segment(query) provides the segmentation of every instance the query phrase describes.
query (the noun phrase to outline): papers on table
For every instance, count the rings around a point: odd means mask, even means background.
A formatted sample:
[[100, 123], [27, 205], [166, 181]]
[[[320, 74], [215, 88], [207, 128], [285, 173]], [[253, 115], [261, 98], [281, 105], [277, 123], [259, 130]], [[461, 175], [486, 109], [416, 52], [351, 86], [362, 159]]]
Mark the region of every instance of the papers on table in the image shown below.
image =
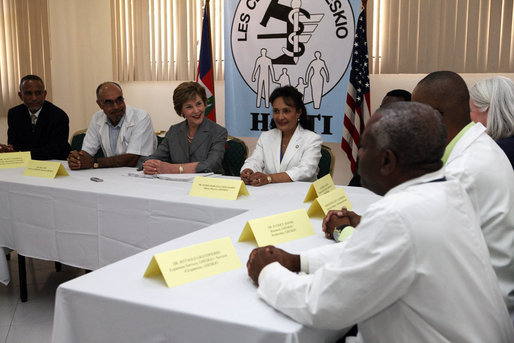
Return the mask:
[[129, 172], [128, 175], [130, 176], [146, 178], [156, 178], [164, 180], [173, 181], [193, 182], [194, 178], [197, 176], [201, 176], [203, 177], [215, 174], [211, 172], [207, 173], [198, 173], [176, 174], [158, 174], [150, 175], [146, 174], [142, 171], [136, 171], [134, 172]]

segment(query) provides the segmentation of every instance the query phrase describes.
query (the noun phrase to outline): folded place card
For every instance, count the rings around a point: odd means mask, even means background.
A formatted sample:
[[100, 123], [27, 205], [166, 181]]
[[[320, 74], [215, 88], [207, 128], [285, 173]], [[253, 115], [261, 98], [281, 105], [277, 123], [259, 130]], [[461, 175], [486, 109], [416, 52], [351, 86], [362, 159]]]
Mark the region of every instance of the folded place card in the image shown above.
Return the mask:
[[232, 200], [236, 200], [239, 195], [250, 195], [245, 185], [242, 180], [237, 180], [222, 178], [200, 177], [195, 177], [189, 195], [194, 196], [199, 196], [203, 197], [225, 199]]
[[318, 197], [311, 205], [308, 210], [308, 215], [312, 217], [323, 217], [331, 210], [339, 210], [343, 207], [346, 207], [348, 209], [352, 209], [352, 206], [346, 194], [342, 188], [337, 188], [328, 193]]
[[318, 197], [331, 191], [336, 189], [335, 185], [332, 178], [330, 174], [328, 174], [323, 177], [312, 183], [310, 187], [304, 200], [304, 202], [312, 201]]
[[293, 240], [309, 236], [314, 235], [314, 230], [305, 209], [297, 210], [266, 217], [250, 220], [246, 224], [239, 238], [239, 241], [255, 241], [259, 247], [267, 245], [274, 245]]
[[205, 278], [232, 270], [241, 268], [242, 264], [229, 237], [225, 237], [220, 239], [154, 255], [144, 274], [144, 277], [162, 275], [168, 288]]
[[20, 152], [0, 153], [0, 169], [17, 168], [22, 167], [26, 167], [28, 163], [31, 159], [31, 153], [28, 151], [24, 152]]
[[30, 160], [23, 174], [25, 176], [30, 176], [46, 178], [55, 178], [57, 175], [70, 176], [64, 167], [61, 162], [42, 161], [36, 160]]

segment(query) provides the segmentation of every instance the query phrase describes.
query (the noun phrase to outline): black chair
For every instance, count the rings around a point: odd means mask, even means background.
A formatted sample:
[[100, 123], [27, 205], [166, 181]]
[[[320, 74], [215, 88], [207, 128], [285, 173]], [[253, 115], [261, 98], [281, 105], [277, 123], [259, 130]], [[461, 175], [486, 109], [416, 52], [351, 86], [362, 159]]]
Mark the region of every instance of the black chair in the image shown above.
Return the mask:
[[[85, 137], [87, 129], [83, 129], [83, 130], [76, 131], [72, 136], [71, 142], [70, 144], [71, 146], [71, 150], [75, 150], [80, 151], [82, 148], [83, 141]], [[95, 154], [94, 158], [99, 158], [104, 157], [104, 153], [103, 153], [102, 149], [99, 149], [97, 153]]]
[[321, 153], [322, 155], [318, 165], [319, 169], [319, 171], [317, 177], [318, 179], [330, 173], [331, 176], [333, 176], [334, 165], [335, 163], [335, 158], [332, 152], [330, 147], [323, 145], [321, 147]]
[[225, 145], [225, 150], [224, 157], [222, 163], [224, 171], [224, 175], [233, 176], [240, 176], [240, 170], [244, 163], [248, 155], [248, 148], [244, 142], [240, 139], [233, 137], [229, 135]]
[[157, 145], [161, 145], [159, 144], [164, 140], [165, 136], [165, 133], [166, 135], [167, 131], [162, 130], [160, 131], [156, 131], [157, 141]]

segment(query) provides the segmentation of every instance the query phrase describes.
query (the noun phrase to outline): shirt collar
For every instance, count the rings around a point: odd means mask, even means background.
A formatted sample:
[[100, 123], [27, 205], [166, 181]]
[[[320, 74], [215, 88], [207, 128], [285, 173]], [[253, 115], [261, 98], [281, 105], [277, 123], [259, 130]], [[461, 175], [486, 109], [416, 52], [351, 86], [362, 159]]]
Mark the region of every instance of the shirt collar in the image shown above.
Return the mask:
[[122, 125], [125, 119], [125, 115], [123, 115], [123, 116], [117, 125], [115, 126], [112, 124], [107, 116], [105, 116], [107, 125], [111, 128], [121, 128]]
[[38, 111], [34, 112], [36, 113], [31, 113], [29, 109], [28, 108], [27, 106], [27, 110], [28, 112], [30, 117], [31, 115], [31, 118], [33, 114], [36, 118], [36, 119], [38, 118], [43, 106], [41, 106]]
[[393, 194], [401, 191], [413, 185], [418, 184], [426, 183], [444, 178], [444, 168], [442, 168], [434, 172], [428, 173], [413, 179], [407, 181], [390, 189], [385, 195]]
[[469, 129], [475, 125], [475, 122], [471, 122], [463, 128], [450, 142], [447, 146], [445, 150], [444, 154], [442, 158], [443, 164], [446, 164], [447, 161], [456, 144]]

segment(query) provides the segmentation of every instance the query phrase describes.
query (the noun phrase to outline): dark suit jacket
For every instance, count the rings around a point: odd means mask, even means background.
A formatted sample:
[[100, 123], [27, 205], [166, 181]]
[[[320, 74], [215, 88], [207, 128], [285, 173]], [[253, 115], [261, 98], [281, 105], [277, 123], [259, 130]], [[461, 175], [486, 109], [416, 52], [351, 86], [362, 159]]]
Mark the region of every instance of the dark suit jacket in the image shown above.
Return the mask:
[[223, 172], [222, 161], [224, 156], [225, 144], [227, 137], [227, 130], [219, 125], [204, 117], [202, 124], [200, 125], [190, 146], [187, 141], [187, 120], [171, 126], [162, 142], [159, 145], [157, 149], [148, 159], [156, 159], [170, 163], [182, 163], [199, 162], [195, 172], [212, 172], [222, 174]]
[[70, 150], [70, 146], [68, 142], [69, 130], [69, 119], [66, 113], [61, 109], [49, 102], [45, 100], [34, 129], [33, 130], [28, 109], [24, 104], [11, 108], [8, 112], [8, 144], [13, 145], [14, 149], [18, 151], [31, 151], [31, 159], [44, 160], [53, 159], [66, 160]]

